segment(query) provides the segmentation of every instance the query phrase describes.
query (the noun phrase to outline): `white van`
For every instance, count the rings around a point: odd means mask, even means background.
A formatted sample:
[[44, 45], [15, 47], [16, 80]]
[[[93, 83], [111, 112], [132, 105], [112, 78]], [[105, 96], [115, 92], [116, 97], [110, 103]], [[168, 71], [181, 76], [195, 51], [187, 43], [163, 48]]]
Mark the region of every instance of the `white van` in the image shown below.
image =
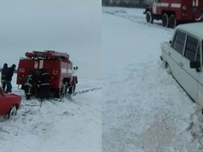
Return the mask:
[[174, 77], [192, 99], [203, 107], [203, 58], [202, 60], [203, 54], [202, 50], [203, 46], [203, 23], [192, 23], [188, 24], [180, 25], [176, 27], [171, 41], [169, 42], [165, 42], [161, 43], [161, 55], [160, 57], [164, 64], [167, 69], [168, 73], [172, 74]]

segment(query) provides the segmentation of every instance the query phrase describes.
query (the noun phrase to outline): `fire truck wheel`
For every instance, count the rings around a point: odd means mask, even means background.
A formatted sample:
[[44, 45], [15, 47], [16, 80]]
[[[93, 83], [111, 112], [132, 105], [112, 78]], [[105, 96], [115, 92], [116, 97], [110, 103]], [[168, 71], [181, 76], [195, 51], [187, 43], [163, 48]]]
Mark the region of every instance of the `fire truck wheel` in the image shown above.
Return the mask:
[[146, 21], [149, 23], [153, 23], [153, 21], [152, 16], [150, 11], [147, 11], [146, 16]]
[[73, 88], [71, 86], [69, 89], [69, 94], [72, 94], [73, 92]]
[[74, 85], [73, 88], [73, 93], [74, 93], [76, 89], [76, 85]]
[[61, 88], [60, 91], [60, 93], [59, 93], [61, 97], [62, 97], [67, 94], [68, 84], [66, 83], [64, 83]]
[[171, 15], [169, 19], [169, 25], [171, 28], [175, 28], [177, 24], [177, 21], [175, 15]]
[[69, 94], [73, 94], [75, 92], [76, 86], [75, 84], [73, 87], [72, 85], [69, 89]]
[[66, 83], [65, 88], [65, 94], [67, 94], [68, 86]]
[[169, 23], [169, 19], [167, 14], [165, 12], [162, 17], [162, 24], [164, 27], [168, 27]]

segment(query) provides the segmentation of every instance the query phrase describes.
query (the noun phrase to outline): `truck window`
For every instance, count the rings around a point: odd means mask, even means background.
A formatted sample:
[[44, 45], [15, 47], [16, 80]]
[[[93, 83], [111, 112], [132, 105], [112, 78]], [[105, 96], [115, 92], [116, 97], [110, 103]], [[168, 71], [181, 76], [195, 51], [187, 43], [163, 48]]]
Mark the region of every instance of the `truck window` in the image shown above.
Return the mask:
[[198, 40], [197, 39], [190, 36], [187, 37], [187, 38], [185, 50], [185, 55], [184, 56], [191, 61], [195, 61], [196, 53], [198, 49], [197, 50], [198, 46]]
[[184, 46], [186, 35], [185, 33], [178, 31], [177, 31], [174, 39], [172, 45], [173, 48], [181, 54], [182, 54]]

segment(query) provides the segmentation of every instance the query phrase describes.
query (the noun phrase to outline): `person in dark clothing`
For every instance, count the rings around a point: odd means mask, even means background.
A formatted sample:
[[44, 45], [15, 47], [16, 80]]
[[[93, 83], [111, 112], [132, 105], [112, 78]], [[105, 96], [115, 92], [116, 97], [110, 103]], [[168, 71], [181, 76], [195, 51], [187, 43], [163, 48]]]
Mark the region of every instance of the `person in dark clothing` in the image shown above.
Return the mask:
[[32, 94], [32, 88], [36, 86], [33, 86], [35, 81], [34, 79], [35, 77], [34, 72], [32, 72], [30, 71], [26, 77], [25, 80], [24, 87], [24, 91], [26, 96], [26, 100], [30, 100], [30, 98]]
[[44, 98], [48, 99], [50, 98], [49, 93], [50, 82], [49, 84], [50, 80], [50, 76], [49, 73], [44, 70], [45, 69], [40, 69], [40, 72], [38, 80], [39, 88], [39, 95], [40, 99], [44, 99]]
[[7, 86], [6, 91], [8, 92], [12, 92], [12, 84], [11, 83], [13, 75], [15, 71], [16, 65], [14, 64], [9, 68], [8, 69], [6, 76], [6, 84]]
[[1, 71], [1, 77], [2, 89], [5, 90], [6, 86], [6, 76], [8, 68], [7, 62], [6, 64], [5, 62]]

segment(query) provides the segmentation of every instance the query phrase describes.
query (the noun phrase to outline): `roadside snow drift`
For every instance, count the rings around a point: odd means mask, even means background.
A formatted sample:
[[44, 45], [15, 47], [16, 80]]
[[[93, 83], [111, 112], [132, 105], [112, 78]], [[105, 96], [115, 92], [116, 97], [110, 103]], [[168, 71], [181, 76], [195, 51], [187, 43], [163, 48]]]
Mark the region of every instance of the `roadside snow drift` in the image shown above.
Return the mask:
[[160, 47], [160, 43], [164, 41], [169, 41], [174, 30], [162, 27], [160, 21], [154, 21], [154, 24], [147, 24], [145, 18], [144, 9], [108, 7], [103, 7], [102, 13], [103, 31], [102, 35], [103, 69], [103, 112], [102, 143], [103, 151], [128, 152], [167, 152], [182, 151], [186, 152], [193, 151], [203, 151], [203, 128], [201, 111], [201, 107], [192, 101], [177, 83], [172, 76], [168, 74], [160, 58], [161, 52]]

